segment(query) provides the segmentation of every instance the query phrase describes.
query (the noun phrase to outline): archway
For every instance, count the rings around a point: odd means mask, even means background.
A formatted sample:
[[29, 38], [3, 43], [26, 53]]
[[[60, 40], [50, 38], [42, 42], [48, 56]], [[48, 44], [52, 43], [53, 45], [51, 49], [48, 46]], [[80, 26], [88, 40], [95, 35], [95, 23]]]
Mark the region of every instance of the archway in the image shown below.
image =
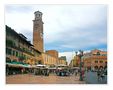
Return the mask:
[[93, 67], [96, 69], [94, 70], [98, 70], [98, 66]]

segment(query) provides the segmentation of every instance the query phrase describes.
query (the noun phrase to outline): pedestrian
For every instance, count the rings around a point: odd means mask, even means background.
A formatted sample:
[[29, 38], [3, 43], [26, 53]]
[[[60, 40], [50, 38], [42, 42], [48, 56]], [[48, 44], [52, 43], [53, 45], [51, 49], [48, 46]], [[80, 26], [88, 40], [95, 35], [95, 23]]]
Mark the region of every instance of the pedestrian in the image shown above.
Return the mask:
[[78, 72], [77, 68], [75, 71], [75, 76], [77, 76]]
[[98, 69], [97, 74], [98, 81], [102, 80], [101, 79], [101, 71], [102, 70]]
[[22, 75], [24, 71], [22, 67], [21, 71]]
[[105, 78], [104, 69], [102, 69], [101, 72], [101, 79], [103, 80]]
[[47, 68], [47, 73], [49, 77], [49, 70]]
[[82, 78], [84, 79], [85, 76], [84, 71], [83, 69], [81, 73], [82, 73]]

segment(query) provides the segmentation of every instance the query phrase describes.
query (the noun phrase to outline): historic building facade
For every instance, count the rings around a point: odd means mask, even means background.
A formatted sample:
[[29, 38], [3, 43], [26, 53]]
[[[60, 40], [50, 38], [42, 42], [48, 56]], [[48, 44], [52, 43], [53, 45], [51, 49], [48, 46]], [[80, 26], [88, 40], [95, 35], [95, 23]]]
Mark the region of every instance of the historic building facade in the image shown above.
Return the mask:
[[69, 64], [70, 67], [76, 67], [76, 60], [74, 59], [72, 59]]
[[84, 64], [84, 68], [91, 69], [97, 69], [106, 67], [107, 63], [107, 52], [106, 51], [102, 51], [100, 50], [97, 49], [93, 50], [91, 52], [87, 53], [86, 52], [82, 58], [82, 60]]
[[14, 62], [32, 65], [36, 65], [34, 64], [38, 63], [39, 57], [39, 55], [42, 53], [40, 52], [34, 48], [32, 44], [28, 41], [27, 42], [27, 38], [22, 34], [19, 34], [14, 30], [7, 26], [6, 27], [6, 62]]
[[72, 67], [79, 67], [80, 63], [80, 58], [78, 56], [74, 56], [74, 58], [70, 61], [69, 66]]
[[60, 58], [59, 56], [58, 65], [67, 65], [66, 56], [61, 56]]
[[58, 63], [58, 58], [55, 57], [51, 55], [46, 53], [42, 53], [43, 60], [43, 64], [48, 66], [49, 67], [55, 67]]
[[54, 50], [47, 50], [45, 53], [55, 57], [58, 58], [58, 51]]
[[[84, 54], [81, 59], [82, 67], [88, 69], [95, 69], [102, 68], [106, 67], [107, 63], [107, 52], [105, 51], [103, 51], [96, 49], [93, 50], [89, 52], [85, 53]], [[74, 57], [71, 61], [69, 65], [71, 67], [79, 67], [80, 65], [80, 59], [79, 55], [78, 55], [74, 56]]]

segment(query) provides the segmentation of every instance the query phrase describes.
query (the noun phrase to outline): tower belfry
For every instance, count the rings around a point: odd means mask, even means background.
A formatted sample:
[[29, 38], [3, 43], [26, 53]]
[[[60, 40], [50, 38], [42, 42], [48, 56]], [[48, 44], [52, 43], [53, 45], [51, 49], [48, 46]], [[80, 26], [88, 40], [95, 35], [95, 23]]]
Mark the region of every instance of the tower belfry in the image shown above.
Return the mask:
[[36, 49], [41, 52], [43, 52], [43, 25], [42, 16], [42, 12], [38, 11], [37, 11], [35, 12], [34, 13], [35, 17], [33, 21], [33, 44], [35, 48]]

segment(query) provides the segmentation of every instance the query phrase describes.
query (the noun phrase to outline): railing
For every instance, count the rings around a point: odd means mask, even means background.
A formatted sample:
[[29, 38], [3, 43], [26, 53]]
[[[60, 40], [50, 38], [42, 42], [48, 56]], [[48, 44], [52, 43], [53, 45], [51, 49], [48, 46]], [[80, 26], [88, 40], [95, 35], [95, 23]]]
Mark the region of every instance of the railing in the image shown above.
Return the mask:
[[9, 45], [6, 47], [10, 47], [13, 48], [22, 52], [24, 52], [33, 56], [34, 56], [34, 54], [28, 50], [26, 50], [22, 48], [18, 47], [15, 45]]

